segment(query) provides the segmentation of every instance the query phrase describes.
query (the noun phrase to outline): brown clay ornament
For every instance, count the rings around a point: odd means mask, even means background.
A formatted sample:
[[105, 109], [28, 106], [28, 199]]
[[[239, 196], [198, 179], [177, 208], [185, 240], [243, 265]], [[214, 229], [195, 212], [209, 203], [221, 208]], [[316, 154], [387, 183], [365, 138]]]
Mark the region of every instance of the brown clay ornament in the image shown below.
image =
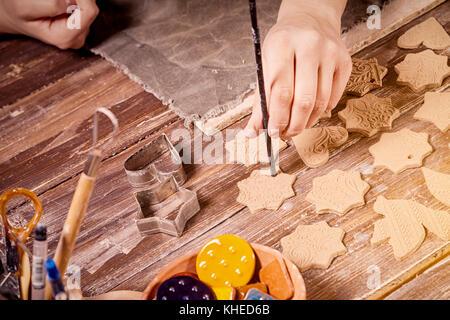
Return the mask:
[[357, 171], [352, 171], [348, 172], [339, 170], [334, 170], [324, 176], [318, 177], [313, 180], [313, 186], [311, 191], [307, 194], [306, 199], [309, 202], [315, 204], [317, 213], [328, 213], [345, 214], [353, 208], [364, 205], [365, 204], [364, 195], [370, 190], [370, 185], [361, 179], [361, 174]]
[[424, 103], [422, 107], [414, 114], [414, 118], [420, 120], [432, 122], [437, 127], [443, 132], [447, 132], [450, 128], [450, 92], [445, 92], [441, 93], [435, 92], [426, 92], [424, 99]]
[[385, 217], [375, 222], [374, 227], [374, 232], [371, 241], [371, 245], [378, 245], [388, 241], [392, 247], [394, 255], [397, 260], [403, 259], [417, 250], [424, 240], [426, 235], [424, 227], [444, 241], [450, 241], [450, 214], [444, 211], [430, 209], [412, 200], [386, 200], [383, 196], [379, 196], [374, 205], [374, 209], [377, 213], [381, 214]]
[[398, 109], [392, 106], [392, 102], [390, 98], [380, 98], [372, 94], [368, 94], [361, 98], [348, 100], [347, 103], [346, 108], [338, 113], [340, 119], [345, 122], [346, 127], [349, 132], [357, 132], [362, 134], [367, 137], [370, 137], [381, 131], [391, 130], [392, 126], [392, 122], [401, 115]]
[[447, 206], [450, 207], [450, 175], [439, 172], [423, 167], [422, 172], [424, 176], [427, 187], [430, 192], [434, 197]]
[[404, 33], [403, 35], [399, 37], [397, 43], [400, 48], [408, 49], [412, 49], [417, 48], [422, 44], [427, 47], [431, 49], [437, 50], [441, 50], [445, 49], [450, 46], [450, 37], [440, 23], [433, 17], [432, 17], [413, 27]]
[[388, 74], [388, 69], [378, 64], [377, 58], [372, 58], [368, 60], [353, 58], [352, 61], [353, 66], [350, 78], [348, 82], [345, 90], [347, 94], [352, 95], [359, 96], [363, 96], [372, 90], [382, 87], [382, 79]]
[[414, 91], [418, 93], [426, 89], [435, 88], [441, 86], [444, 79], [450, 75], [450, 68], [447, 64], [448, 56], [438, 55], [430, 49], [414, 54], [408, 54], [404, 60], [395, 66], [395, 70], [398, 74], [397, 83], [409, 86]]
[[256, 170], [251, 173], [249, 178], [242, 180], [237, 183], [239, 190], [239, 194], [236, 200], [240, 203], [247, 206], [252, 213], [262, 209], [277, 210], [286, 199], [293, 197], [295, 193], [292, 187], [296, 179], [296, 176], [287, 174], [280, 172], [274, 177], [267, 173], [261, 170]]
[[347, 250], [342, 241], [345, 233], [342, 229], [334, 227], [329, 227], [326, 222], [322, 221], [312, 225], [299, 225], [293, 233], [281, 239], [281, 245], [283, 249], [283, 255], [297, 265], [301, 272], [314, 268], [327, 269], [334, 258], [345, 253]]
[[348, 138], [348, 133], [345, 128], [337, 126], [330, 127], [322, 127], [306, 129], [300, 134], [292, 138], [297, 151], [303, 161], [308, 167], [315, 168], [320, 167], [329, 161], [329, 148], [334, 148], [340, 146], [346, 142]]
[[282, 300], [287, 300], [292, 297], [294, 292], [294, 288], [287, 269], [285, 265], [283, 260], [275, 259], [274, 260], [259, 270], [259, 277], [260, 281], [267, 285], [268, 291], [269, 294], [277, 299]]
[[433, 152], [433, 148], [428, 142], [428, 133], [418, 133], [405, 128], [399, 131], [391, 133], [383, 133], [380, 138], [380, 140], [369, 148], [369, 151], [374, 158], [373, 166], [377, 167], [378, 166], [388, 169], [395, 173], [399, 173], [407, 169], [421, 167], [424, 158]]

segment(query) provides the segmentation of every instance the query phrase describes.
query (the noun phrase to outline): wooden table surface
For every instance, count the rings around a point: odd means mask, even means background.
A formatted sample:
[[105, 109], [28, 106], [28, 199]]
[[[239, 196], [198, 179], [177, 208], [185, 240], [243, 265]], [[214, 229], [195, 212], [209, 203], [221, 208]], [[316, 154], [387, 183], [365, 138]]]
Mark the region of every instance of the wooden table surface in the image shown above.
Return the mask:
[[[319, 169], [306, 168], [291, 145], [280, 154], [280, 165], [283, 171], [298, 176], [294, 186], [296, 197], [289, 199], [279, 210], [254, 213], [235, 201], [238, 193], [237, 182], [247, 177], [258, 166], [228, 165], [184, 165], [189, 178], [186, 187], [197, 192], [202, 210], [188, 222], [184, 234], [179, 238], [158, 233], [141, 239], [133, 220], [138, 209], [123, 168], [124, 159], [163, 132], [170, 137], [174, 130], [183, 128], [183, 121], [158, 100], [104, 60], [87, 52], [60, 51], [34, 40], [20, 37], [0, 36], [0, 51], [0, 192], [15, 187], [25, 187], [39, 194], [44, 210], [42, 220], [49, 226], [49, 254], [53, 255], [79, 176], [83, 169], [91, 143], [94, 110], [99, 107], [108, 107], [119, 118], [120, 130], [118, 138], [107, 150], [87, 213], [80, 232], [71, 264], [81, 267], [81, 284], [84, 295], [90, 296], [118, 289], [142, 290], [163, 267], [175, 259], [200, 247], [210, 238], [225, 233], [232, 233], [251, 241], [281, 250], [280, 239], [294, 230], [297, 225], [326, 221], [332, 226], [339, 226], [347, 232], [343, 241], [348, 250], [346, 254], [335, 259], [327, 270], [314, 269], [303, 273], [309, 299], [360, 299], [377, 298], [404, 299], [450, 299], [449, 244], [429, 232], [424, 242], [414, 254], [401, 261], [395, 260], [390, 245], [369, 246], [374, 222], [383, 217], [374, 212], [373, 205], [377, 195], [383, 195], [389, 199], [413, 199], [431, 208], [450, 211], [427, 191], [421, 169], [411, 169], [399, 174], [373, 167], [368, 148], [378, 140], [380, 135], [368, 138], [352, 132], [347, 143], [333, 152], [330, 161]], [[382, 88], [373, 92], [379, 96], [392, 98], [394, 106], [401, 110], [402, 116], [394, 122], [393, 132], [404, 128], [429, 133], [434, 152], [424, 160], [424, 166], [445, 173], [450, 173], [449, 133], [444, 134], [430, 123], [413, 119], [413, 114], [423, 102], [424, 92], [417, 94], [405, 87], [394, 84], [397, 77], [393, 66], [403, 60], [406, 54], [423, 50], [401, 50], [396, 45], [397, 37], [412, 26], [431, 16], [436, 17], [450, 32], [450, 2], [446, 2], [355, 55], [360, 58], [375, 57], [390, 70]], [[311, 187], [313, 178], [323, 175], [334, 169], [359, 170], [372, 189], [366, 194], [366, 205], [341, 216], [333, 214], [317, 215], [305, 198]], [[19, 222], [31, 215], [31, 205], [18, 202], [9, 206], [12, 220]], [[322, 121], [320, 125], [343, 125], [335, 113], [344, 107], [345, 97], [330, 119]], [[101, 119], [100, 139], [104, 142], [110, 129], [106, 119]], [[433, 91], [450, 91], [450, 77], [441, 87]], [[247, 123], [245, 119], [232, 127], [241, 128]]]

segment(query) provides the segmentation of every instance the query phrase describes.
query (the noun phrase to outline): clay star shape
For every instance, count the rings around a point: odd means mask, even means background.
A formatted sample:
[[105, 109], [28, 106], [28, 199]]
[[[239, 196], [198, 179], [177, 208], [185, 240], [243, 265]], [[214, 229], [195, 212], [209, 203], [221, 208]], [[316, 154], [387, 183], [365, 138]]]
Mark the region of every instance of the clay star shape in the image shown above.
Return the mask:
[[357, 132], [362, 134], [367, 137], [371, 137], [380, 131], [388, 130], [392, 128], [392, 122], [401, 115], [400, 114], [399, 110], [392, 106], [392, 102], [390, 98], [380, 98], [372, 94], [368, 94], [362, 98], [356, 99], [351, 99], [347, 101], [346, 108], [338, 113], [340, 119], [345, 122], [346, 127], [349, 132]]
[[280, 172], [274, 177], [270, 176], [267, 170], [256, 170], [251, 173], [250, 177], [238, 182], [239, 194], [236, 200], [240, 203], [247, 206], [252, 213], [262, 209], [277, 210], [286, 199], [293, 197], [295, 193], [292, 187], [296, 179], [296, 176], [287, 174]]
[[316, 168], [321, 166], [328, 162], [329, 158], [329, 147], [336, 147], [340, 146], [346, 142], [348, 138], [348, 133], [345, 128], [337, 126], [333, 126], [329, 127], [320, 127], [307, 129], [300, 134], [292, 138], [298, 153], [307, 167]]
[[352, 61], [353, 66], [350, 78], [348, 82], [345, 90], [347, 94], [359, 96], [363, 96], [370, 91], [374, 89], [382, 87], [382, 79], [387, 75], [388, 69], [378, 64], [377, 58], [372, 58], [368, 60], [354, 58]]
[[412, 200], [386, 200], [383, 196], [379, 196], [374, 205], [374, 209], [377, 213], [382, 214], [384, 218], [376, 221], [374, 225], [374, 232], [370, 242], [373, 246], [384, 243], [387, 239], [392, 247], [395, 258], [400, 260], [406, 257], [418, 249], [424, 240], [426, 235], [424, 227], [441, 239], [445, 241], [450, 241], [450, 214], [444, 211], [434, 210], [426, 207]]
[[[264, 133], [262, 133], [256, 137], [252, 138], [246, 137], [244, 131], [239, 131], [234, 138], [234, 139], [226, 142], [225, 147], [228, 153], [228, 163], [241, 163], [247, 166], [260, 163], [269, 163], [270, 161], [268, 156]], [[272, 138], [272, 149], [274, 153], [275, 160], [278, 156], [279, 152], [287, 148], [287, 144], [279, 138]]]
[[415, 113], [414, 118], [420, 120], [432, 122], [434, 124], [443, 132], [447, 132], [450, 128], [450, 92], [439, 93], [435, 92], [426, 92], [424, 99], [424, 103], [422, 107]]
[[444, 79], [450, 75], [450, 68], [447, 64], [448, 57], [436, 54], [431, 50], [426, 50], [416, 54], [408, 54], [404, 60], [395, 66], [395, 70], [399, 74], [397, 81], [400, 84], [409, 86], [414, 91], [419, 93], [423, 90], [429, 88], [435, 88], [441, 86]]
[[307, 194], [306, 199], [309, 202], [315, 204], [317, 213], [329, 213], [344, 214], [351, 210], [351, 209], [365, 204], [364, 196], [370, 188], [370, 185], [361, 179], [360, 173], [356, 171], [352, 171], [348, 172], [335, 169], [326, 175], [314, 179], [312, 190]]
[[430, 49], [441, 50], [445, 49], [450, 46], [450, 37], [440, 23], [433, 17], [431, 17], [425, 21], [413, 27], [407, 31], [401, 36], [398, 39], [397, 43], [400, 48], [411, 49], [418, 48], [422, 44]]
[[374, 158], [374, 167], [378, 166], [386, 168], [396, 173], [399, 173], [407, 169], [414, 168], [422, 166], [423, 159], [433, 152], [433, 148], [428, 142], [428, 134], [414, 132], [406, 128], [399, 131], [391, 133], [384, 133], [381, 135], [380, 140], [369, 148], [369, 151]]
[[322, 221], [312, 225], [299, 225], [293, 233], [281, 239], [281, 245], [283, 249], [283, 255], [297, 265], [301, 272], [314, 268], [327, 269], [335, 257], [344, 254], [347, 250], [342, 241], [345, 233], [342, 229], [334, 227], [330, 227], [326, 222]]
[[422, 170], [425, 180], [428, 189], [433, 196], [441, 202], [450, 207], [450, 175], [439, 172], [434, 171], [430, 169], [424, 167]]

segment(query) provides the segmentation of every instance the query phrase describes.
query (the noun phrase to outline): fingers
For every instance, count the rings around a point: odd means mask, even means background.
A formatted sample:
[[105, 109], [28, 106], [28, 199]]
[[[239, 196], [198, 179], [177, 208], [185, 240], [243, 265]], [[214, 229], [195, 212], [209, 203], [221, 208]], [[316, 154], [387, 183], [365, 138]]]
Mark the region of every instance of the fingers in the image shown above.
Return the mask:
[[350, 56], [347, 54], [341, 58], [340, 62], [337, 66], [334, 74], [333, 81], [333, 85], [331, 93], [330, 100], [327, 110], [331, 110], [335, 108], [339, 102], [344, 92], [346, 86], [351, 74], [352, 68], [352, 61]]
[[251, 137], [255, 137], [259, 132], [260, 128], [261, 130], [263, 126], [262, 120], [263, 122], [262, 115], [260, 105], [260, 99], [258, 86], [255, 90], [254, 99], [251, 117], [250, 118], [244, 130], [246, 136]]
[[326, 111], [329, 104], [333, 83], [333, 79], [335, 68], [336, 67], [332, 64], [327, 63], [319, 66], [318, 79], [317, 96], [313, 110], [310, 116], [306, 125], [306, 129], [316, 124], [322, 114]]
[[265, 65], [265, 79], [270, 85], [269, 93], [266, 93], [269, 117], [268, 122], [268, 132], [270, 136], [277, 136], [286, 130], [289, 124], [290, 116], [290, 112], [294, 95], [294, 52], [283, 46], [276, 46], [273, 50], [268, 50], [264, 61], [269, 61]]
[[37, 1], [33, 0], [28, 0], [24, 1], [15, 1], [15, 11], [19, 17], [25, 20], [32, 20], [42, 18], [56, 17], [63, 14], [67, 14], [67, 8], [70, 3], [66, 0], [41, 0]]
[[295, 94], [291, 112], [291, 115], [289, 125], [283, 136], [286, 138], [298, 135], [304, 130], [315, 105], [317, 89], [318, 75], [318, 64], [316, 59], [312, 57], [303, 56], [298, 60], [296, 60], [295, 79]]
[[[71, 17], [63, 16], [54, 19], [50, 19], [31, 21], [28, 24], [28, 35], [39, 39], [44, 42], [54, 45], [61, 49], [78, 49], [82, 47], [89, 32], [89, 29], [99, 12], [95, 0], [77, 0], [78, 9], [72, 12]], [[69, 24], [67, 19], [71, 19]]]

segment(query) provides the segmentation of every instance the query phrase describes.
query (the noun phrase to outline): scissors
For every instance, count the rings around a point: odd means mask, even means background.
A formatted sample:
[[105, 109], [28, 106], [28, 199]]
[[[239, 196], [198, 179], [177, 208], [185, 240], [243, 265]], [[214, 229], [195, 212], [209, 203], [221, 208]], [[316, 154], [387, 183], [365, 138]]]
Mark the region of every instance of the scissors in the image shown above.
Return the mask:
[[[22, 188], [16, 188], [7, 191], [0, 195], [0, 213], [4, 229], [5, 241], [7, 252], [7, 268], [9, 275], [14, 273], [18, 276], [19, 282], [20, 293], [22, 300], [28, 300], [31, 275], [30, 262], [29, 258], [31, 255], [25, 244], [31, 233], [41, 218], [42, 210], [42, 204], [36, 195], [30, 190]], [[17, 196], [24, 196], [32, 201], [35, 211], [34, 215], [25, 227], [16, 228], [10, 224], [6, 215], [6, 209], [8, 201], [12, 198]]]

